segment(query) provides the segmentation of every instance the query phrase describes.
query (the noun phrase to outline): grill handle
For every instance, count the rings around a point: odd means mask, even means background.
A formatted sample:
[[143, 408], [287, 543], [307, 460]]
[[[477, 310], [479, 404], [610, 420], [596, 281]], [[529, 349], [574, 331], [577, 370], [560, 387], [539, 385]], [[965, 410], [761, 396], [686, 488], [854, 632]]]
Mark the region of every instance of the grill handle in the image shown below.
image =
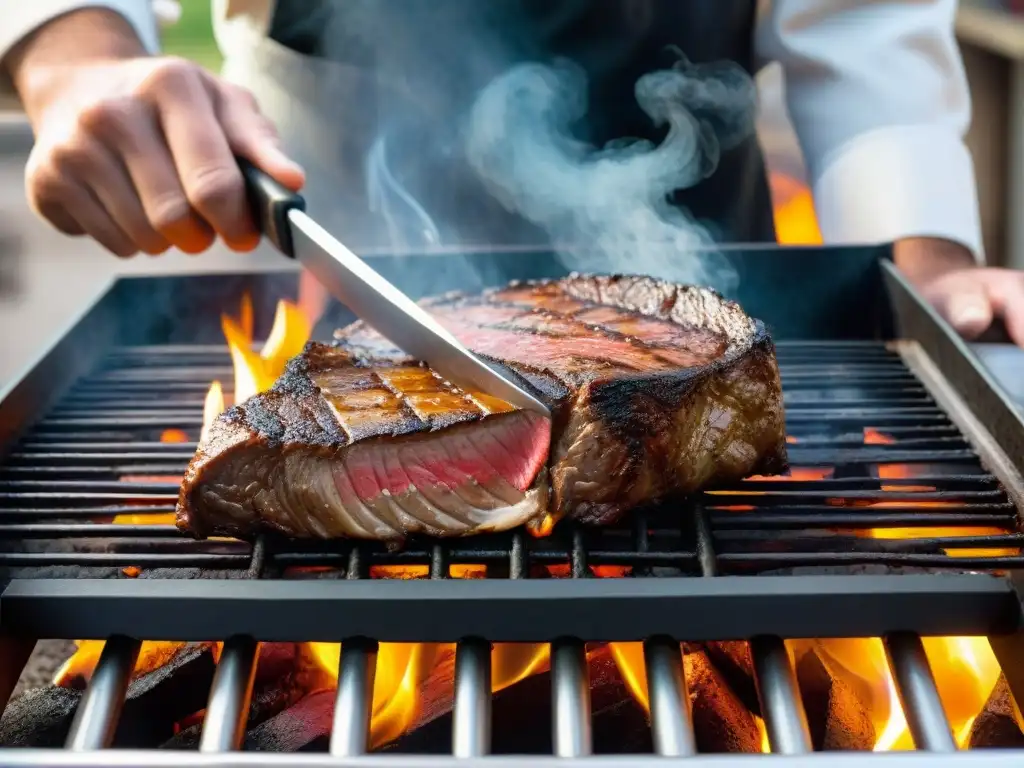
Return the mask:
[[236, 158], [244, 180], [252, 214], [258, 229], [285, 255], [294, 259], [294, 251], [288, 214], [292, 210], [304, 211], [306, 204], [303, 197], [287, 188], [244, 158]]

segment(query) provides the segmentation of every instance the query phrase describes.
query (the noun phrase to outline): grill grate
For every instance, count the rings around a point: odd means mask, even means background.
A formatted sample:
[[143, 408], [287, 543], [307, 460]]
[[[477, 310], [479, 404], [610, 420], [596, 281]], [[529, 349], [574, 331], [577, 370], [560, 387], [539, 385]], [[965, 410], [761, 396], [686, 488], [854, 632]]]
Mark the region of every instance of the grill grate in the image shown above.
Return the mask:
[[[258, 575], [285, 578], [300, 575], [295, 569], [419, 565], [444, 572], [448, 565], [485, 565], [499, 576], [529, 576], [534, 567], [568, 565], [572, 576], [588, 575], [591, 566], [618, 566], [643, 576], [668, 567], [687, 575], [700, 575], [702, 557], [713, 551], [716, 572], [742, 574], [798, 567], [868, 565], [986, 570], [1024, 566], [1015, 508], [997, 480], [983, 468], [975, 451], [896, 352], [877, 342], [799, 343], [779, 343], [794, 479], [751, 480], [686, 503], [640, 513], [621, 525], [600, 531], [562, 530], [547, 540], [529, 539], [519, 532], [445, 544], [420, 541], [397, 553], [375, 545], [267, 542]], [[222, 346], [121, 347], [80, 382], [29, 432], [0, 469], [0, 567], [16, 569], [51, 566], [236, 569], [253, 572], [255, 548], [247, 542], [196, 542], [183, 540], [171, 524], [144, 524], [173, 512], [179, 477], [193, 454], [196, 444], [159, 442], [164, 429], [178, 429], [194, 440], [200, 427], [203, 395], [214, 377], [230, 381], [230, 362]], [[870, 531], [919, 528], [913, 538], [869, 538]], [[111, 524], [115, 515], [135, 515], [135, 524]]]
[[[591, 627], [593, 634], [551, 638], [554, 753], [564, 759], [591, 755], [589, 684], [584, 642], [576, 637], [614, 639], [615, 626], [643, 638], [655, 753], [700, 765], [677, 638], [749, 637], [739, 626], [761, 626], [750, 646], [770, 747], [791, 765], [812, 746], [781, 627], [816, 627], [814, 613], [830, 603], [836, 632], [856, 626], [869, 635], [889, 631], [900, 616], [917, 633], [953, 622], [995, 632], [991, 614], [1019, 608], [1007, 583], [998, 578], [919, 582], [907, 574], [905, 594], [865, 574], [856, 592], [786, 577], [789, 593], [757, 577], [799, 570], [921, 568], [997, 573], [1024, 566], [1015, 506], [972, 447], [897, 352], [878, 342], [779, 343], [794, 479], [752, 480], [675, 505], [640, 512], [618, 526], [593, 531], [562, 525], [546, 540], [517, 532], [449, 543], [417, 540], [399, 552], [370, 543], [281, 541], [262, 537], [253, 542], [184, 540], [170, 524], [142, 525], [141, 520], [172, 512], [178, 483], [161, 477], [181, 474], [196, 444], [160, 442], [164, 429], [180, 429], [197, 438], [204, 394], [212, 378], [230, 382], [230, 362], [222, 346], [120, 347], [83, 379], [25, 436], [0, 469], [0, 568], [14, 581], [2, 597], [5, 613], [42, 630], [68, 620], [109, 639], [70, 732], [67, 752], [18, 751], [1, 759], [11, 765], [157, 765], [186, 762], [181, 756], [124, 752], [88, 753], [110, 745], [140, 641], [116, 633], [140, 620], [127, 600], [148, 601], [150, 634], [193, 614], [185, 635], [227, 637], [210, 694], [200, 751], [221, 754], [238, 748], [243, 731], [259, 639], [271, 640], [282, 625], [306, 639], [342, 639], [338, 692], [328, 756], [248, 756], [194, 765], [348, 765], [367, 751], [376, 640], [422, 639], [432, 621], [458, 636], [452, 743], [461, 759], [487, 756], [491, 732], [489, 640], [517, 640], [514, 613], [503, 618], [487, 608], [514, 587], [545, 581], [549, 611], [569, 611], [582, 596], [593, 615], [578, 612], [566, 621]], [[947, 753], [956, 749], [918, 634], [896, 631], [883, 640], [911, 731], [919, 749]], [[351, 632], [336, 590], [329, 597], [332, 615], [315, 608], [329, 581], [340, 578], [375, 632]], [[376, 592], [375, 567], [418, 566], [428, 578]], [[237, 589], [261, 578], [263, 624], [240, 611]], [[486, 581], [445, 583], [457, 565], [486, 566]], [[379, 756], [378, 765], [441, 766], [441, 761]], [[172, 594], [158, 594], [151, 576], [183, 579]], [[880, 529], [908, 529], [912, 537], [892, 539], [865, 536]], [[667, 617], [661, 599], [694, 601]], [[234, 581], [196, 581], [197, 570], [238, 578]], [[130, 566], [144, 569], [138, 580], [92, 581], [122, 576]], [[878, 615], [853, 615], [871, 594]], [[221, 626], [245, 627], [246, 637], [215, 632]], [[475, 612], [494, 633], [472, 632]], [[139, 515], [134, 524], [111, 523], [115, 515]], [[695, 585], [682, 596], [672, 585], [682, 580]], [[875, 756], [835, 758], [874, 765]], [[612, 572], [647, 578], [594, 579]], [[394, 630], [396, 609], [407, 628]], [[367, 600], [384, 600], [376, 614]], [[731, 576], [753, 586], [744, 592]], [[287, 590], [301, 578], [302, 593]], [[718, 757], [707, 765], [732, 765]]]

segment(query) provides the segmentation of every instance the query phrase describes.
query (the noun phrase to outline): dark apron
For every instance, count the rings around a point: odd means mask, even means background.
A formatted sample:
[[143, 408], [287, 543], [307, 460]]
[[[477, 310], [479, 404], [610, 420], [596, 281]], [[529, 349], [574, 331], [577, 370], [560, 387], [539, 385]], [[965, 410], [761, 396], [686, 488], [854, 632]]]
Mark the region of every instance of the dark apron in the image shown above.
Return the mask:
[[[278, 0], [268, 38], [256, 45], [252, 70], [233, 77], [252, 87], [310, 173], [308, 196], [311, 211], [356, 247], [409, 250], [436, 244], [470, 246], [544, 243], [545, 234], [505, 208], [487, 192], [462, 155], [461, 131], [475, 96], [494, 78], [518, 63], [566, 58], [583, 68], [589, 83], [587, 119], [573, 129], [578, 138], [599, 146], [631, 136], [658, 142], [665, 136], [637, 106], [633, 87], [643, 74], [673, 66], [681, 50], [692, 63], [734, 61], [753, 76], [753, 32], [757, 0]], [[774, 231], [765, 169], [754, 133], [721, 155], [717, 170], [694, 186], [674, 193], [674, 201], [685, 208], [720, 242], [774, 241]]]

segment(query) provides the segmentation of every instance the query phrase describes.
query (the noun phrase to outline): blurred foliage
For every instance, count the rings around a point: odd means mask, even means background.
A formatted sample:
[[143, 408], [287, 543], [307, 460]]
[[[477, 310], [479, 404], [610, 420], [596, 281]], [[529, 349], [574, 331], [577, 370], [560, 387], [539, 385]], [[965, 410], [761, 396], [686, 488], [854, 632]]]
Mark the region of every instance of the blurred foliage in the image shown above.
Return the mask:
[[180, 0], [182, 12], [181, 17], [177, 23], [163, 30], [163, 48], [166, 53], [190, 59], [213, 71], [219, 71], [222, 60], [213, 35], [210, 0]]

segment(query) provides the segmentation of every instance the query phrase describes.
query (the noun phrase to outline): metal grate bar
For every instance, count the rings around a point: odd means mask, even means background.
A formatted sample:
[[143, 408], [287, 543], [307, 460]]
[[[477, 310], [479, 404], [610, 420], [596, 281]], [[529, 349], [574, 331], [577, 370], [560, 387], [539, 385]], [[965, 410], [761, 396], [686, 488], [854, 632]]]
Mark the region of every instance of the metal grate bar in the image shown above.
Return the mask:
[[338, 684], [329, 747], [330, 754], [337, 757], [351, 757], [367, 753], [370, 745], [370, 735], [378, 644], [358, 637], [344, 641], [340, 652]]
[[894, 633], [883, 639], [899, 699], [916, 747], [934, 752], [955, 752], [957, 747], [944, 712], [937, 688], [920, 637], [911, 633]]
[[761, 636], [751, 639], [750, 648], [755, 674], [755, 681], [770, 745], [773, 752], [788, 755], [800, 754], [812, 751], [812, 746], [807, 718], [790, 658], [783, 639], [771, 636]]
[[[460, 768], [555, 768], [749, 768], [753, 765], [781, 768], [821, 768], [823, 761], [831, 768], [977, 768], [982, 764], [987, 768], [1020, 768], [1024, 759], [1024, 749], [986, 750], [981, 763], [978, 752], [966, 751], [944, 754], [909, 752], [876, 753], [868, 752], [833, 752], [824, 756], [818, 752], [801, 755], [764, 755], [734, 754], [690, 756], [673, 758], [654, 755], [635, 755], [584, 757], [570, 759], [532, 755], [526, 760], [520, 755], [482, 757], [460, 761]], [[326, 754], [279, 753], [261, 752], [213, 755], [187, 755], [174, 751], [113, 750], [104, 752], [82, 753], [42, 749], [16, 749], [4, 753], [4, 768], [182, 768], [186, 766], [190, 768], [452, 768], [452, 756], [426, 755], [374, 755], [341, 760]]]
[[678, 642], [669, 638], [651, 638], [644, 643], [644, 654], [654, 749], [657, 754], [665, 756], [680, 756], [695, 755], [697, 751], [696, 739], [684, 671], [682, 652]]
[[468, 639], [459, 643], [456, 650], [454, 681], [454, 705], [452, 742], [454, 755], [461, 758], [482, 756], [490, 753], [491, 747], [491, 645], [485, 641], [477, 639]]
[[66, 749], [74, 751], [94, 750], [109, 747], [113, 740], [129, 683], [141, 646], [140, 641], [123, 636], [113, 636], [106, 641], [90, 682], [77, 708], [66, 742]]
[[551, 652], [553, 730], [554, 754], [559, 757], [580, 757], [592, 754], [591, 707], [589, 673], [585, 643], [574, 639], [563, 639], [552, 644]]
[[234, 636], [224, 643], [208, 701], [199, 746], [200, 751], [206, 753], [223, 752], [240, 749], [243, 742], [256, 669], [258, 645], [253, 638], [246, 636]]

